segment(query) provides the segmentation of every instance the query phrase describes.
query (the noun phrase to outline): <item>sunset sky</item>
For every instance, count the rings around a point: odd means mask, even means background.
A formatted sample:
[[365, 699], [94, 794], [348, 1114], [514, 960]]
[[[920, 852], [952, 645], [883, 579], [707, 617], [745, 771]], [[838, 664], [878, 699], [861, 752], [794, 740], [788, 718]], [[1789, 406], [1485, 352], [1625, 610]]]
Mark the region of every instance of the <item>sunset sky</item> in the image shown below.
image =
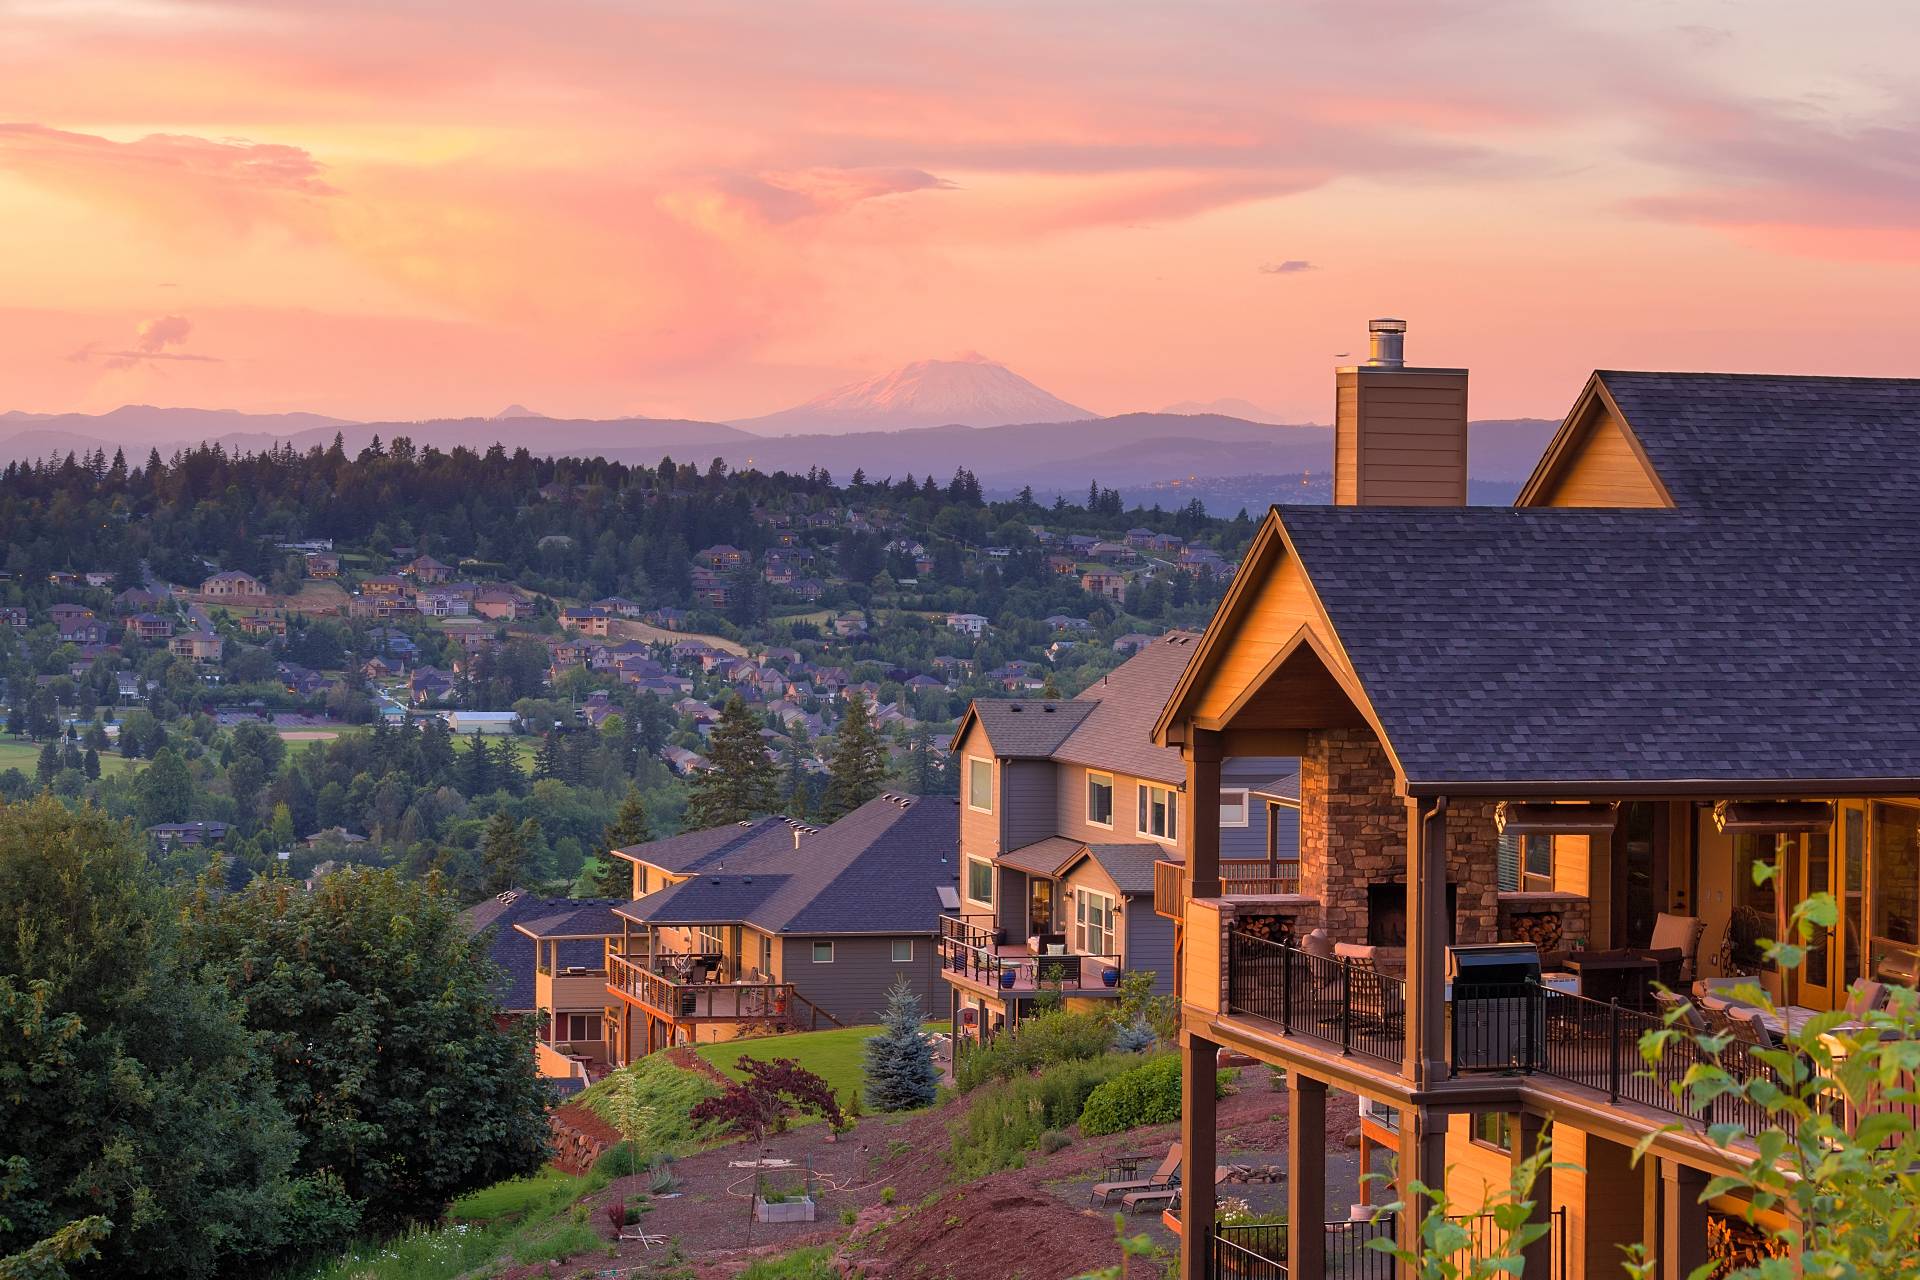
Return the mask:
[[1073, 402], [1106, 413], [1237, 395], [1304, 419], [1329, 420], [1335, 356], [1361, 348], [1369, 315], [1405, 315], [1413, 361], [1473, 367], [1475, 416], [1559, 415], [1593, 366], [1920, 375], [1914, 332], [1920, 270], [1920, 33], [1908, 2], [1294, 3], [1289, 0], [1009, 0], [644, 4], [607, 0], [423, 4], [386, 0], [0, 0], [0, 409], [100, 411], [128, 401], [395, 418], [490, 413], [515, 400], [554, 415], [747, 417], [908, 361], [978, 349]]

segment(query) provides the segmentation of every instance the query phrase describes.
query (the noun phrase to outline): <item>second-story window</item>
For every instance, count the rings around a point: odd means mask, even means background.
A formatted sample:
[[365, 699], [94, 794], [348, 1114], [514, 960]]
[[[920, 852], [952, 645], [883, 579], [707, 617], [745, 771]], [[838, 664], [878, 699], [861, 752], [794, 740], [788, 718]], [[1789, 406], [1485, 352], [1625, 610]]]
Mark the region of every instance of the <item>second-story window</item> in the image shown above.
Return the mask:
[[991, 760], [971, 757], [967, 761], [968, 768], [967, 781], [968, 791], [967, 795], [969, 807], [982, 812], [993, 812], [993, 765]]
[[994, 876], [993, 866], [990, 862], [976, 858], [968, 858], [967, 863], [967, 896], [972, 901], [990, 906], [993, 904]]
[[1113, 808], [1114, 780], [1110, 774], [1088, 773], [1087, 778], [1087, 804], [1086, 817], [1089, 824], [1110, 828], [1113, 824]]
[[1173, 841], [1177, 839], [1177, 795], [1169, 788], [1143, 784], [1138, 791], [1138, 833], [1162, 840]]
[[1223, 789], [1220, 794], [1220, 823], [1221, 827], [1246, 827], [1249, 823], [1249, 793], [1245, 788], [1239, 789]]

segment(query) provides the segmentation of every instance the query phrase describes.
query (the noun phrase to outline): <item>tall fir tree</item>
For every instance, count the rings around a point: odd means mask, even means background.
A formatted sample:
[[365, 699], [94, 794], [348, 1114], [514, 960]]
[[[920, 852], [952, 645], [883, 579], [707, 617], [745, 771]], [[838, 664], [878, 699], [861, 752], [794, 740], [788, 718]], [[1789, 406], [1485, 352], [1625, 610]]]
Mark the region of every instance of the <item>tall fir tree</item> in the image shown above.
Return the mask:
[[856, 693], [849, 697], [842, 721], [836, 732], [822, 814], [829, 821], [836, 820], [874, 798], [882, 790], [887, 772], [887, 758], [885, 748], [874, 728], [864, 696]]
[[482, 833], [481, 854], [486, 870], [486, 892], [499, 893], [514, 887], [527, 862], [528, 850], [520, 829], [505, 810], [495, 812]]
[[686, 811], [686, 826], [698, 829], [751, 819], [772, 812], [776, 802], [777, 769], [767, 755], [759, 721], [738, 694], [727, 702], [709, 740], [709, 769], [694, 780]]
[[910, 983], [903, 976], [889, 991], [882, 1031], [865, 1041], [865, 1101], [873, 1110], [889, 1112], [907, 1110], [931, 1105], [937, 1096], [938, 1074], [931, 1046], [922, 1027], [924, 1016], [921, 1004]]
[[627, 861], [613, 856], [607, 851], [647, 843], [653, 839], [650, 823], [638, 788], [630, 786], [613, 822], [605, 828], [587, 882], [592, 896], [626, 898], [632, 893], [632, 869]]

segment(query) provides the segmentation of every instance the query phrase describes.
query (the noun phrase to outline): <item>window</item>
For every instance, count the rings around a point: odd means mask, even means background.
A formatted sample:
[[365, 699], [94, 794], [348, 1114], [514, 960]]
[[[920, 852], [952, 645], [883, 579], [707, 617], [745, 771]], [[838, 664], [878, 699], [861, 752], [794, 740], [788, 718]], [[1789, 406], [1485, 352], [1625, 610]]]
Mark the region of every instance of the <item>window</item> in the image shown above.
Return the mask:
[[588, 1041], [597, 1041], [602, 1039], [602, 1015], [595, 1013], [570, 1013], [563, 1016], [564, 1040], [573, 1042]]
[[1869, 852], [1873, 862], [1874, 890], [1871, 897], [1869, 968], [1877, 975], [1881, 961], [1890, 957], [1900, 959], [1911, 945], [1920, 939], [1920, 844], [1920, 809], [1895, 804], [1873, 803], [1870, 812]]
[[913, 957], [913, 943], [911, 939], [896, 939], [891, 942], [891, 962], [897, 964], [910, 963]]
[[1114, 782], [1111, 775], [1090, 772], [1087, 776], [1087, 821], [1093, 825], [1111, 828], [1113, 824], [1113, 802]]
[[990, 906], [994, 903], [994, 870], [991, 862], [970, 857], [967, 861], [967, 897], [972, 901]]
[[1173, 841], [1177, 839], [1177, 795], [1169, 788], [1143, 784], [1138, 790], [1138, 833], [1162, 840]]
[[1249, 825], [1249, 792], [1245, 789], [1223, 789], [1220, 794], [1220, 815], [1219, 822], [1221, 827], [1245, 827]]
[[983, 812], [992, 812], [993, 802], [993, 762], [987, 759], [969, 757], [968, 762], [968, 803], [970, 808]]
[[835, 944], [830, 941], [823, 942], [817, 941], [812, 944], [812, 962], [818, 964], [829, 964], [834, 962], [835, 956]]
[[1493, 1112], [1472, 1116], [1472, 1140], [1475, 1144], [1492, 1148], [1502, 1152], [1512, 1153], [1513, 1133], [1512, 1115], [1502, 1112]]
[[1523, 888], [1532, 891], [1548, 891], [1553, 888], [1554, 864], [1554, 837], [1549, 834], [1526, 834], [1522, 839]]
[[1075, 895], [1076, 902], [1074, 944], [1077, 953], [1091, 955], [1110, 955], [1115, 953], [1114, 940], [1114, 900], [1112, 896], [1080, 888]]

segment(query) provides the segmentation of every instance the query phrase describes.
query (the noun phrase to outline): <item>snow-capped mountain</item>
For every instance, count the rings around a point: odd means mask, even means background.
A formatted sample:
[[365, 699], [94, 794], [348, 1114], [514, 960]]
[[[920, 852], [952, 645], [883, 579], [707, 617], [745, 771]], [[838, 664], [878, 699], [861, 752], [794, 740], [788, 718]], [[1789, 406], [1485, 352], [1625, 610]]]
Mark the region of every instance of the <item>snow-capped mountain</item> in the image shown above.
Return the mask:
[[1087, 420], [1097, 415], [1056, 397], [998, 363], [972, 353], [959, 359], [919, 361], [873, 378], [839, 387], [793, 408], [732, 424], [764, 434], [828, 433], [885, 430], [955, 424], [980, 427], [1027, 423]]

